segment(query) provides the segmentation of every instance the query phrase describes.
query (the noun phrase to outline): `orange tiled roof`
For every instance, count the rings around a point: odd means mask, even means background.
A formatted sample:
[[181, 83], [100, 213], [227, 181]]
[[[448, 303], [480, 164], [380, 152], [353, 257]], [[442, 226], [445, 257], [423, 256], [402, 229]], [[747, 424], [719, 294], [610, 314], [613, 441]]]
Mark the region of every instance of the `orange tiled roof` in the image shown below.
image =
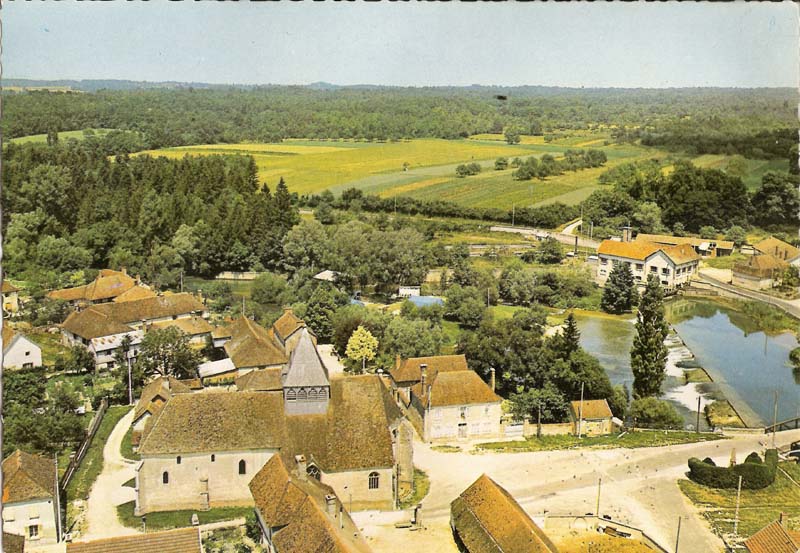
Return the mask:
[[3, 484], [2, 503], [10, 503], [28, 501], [38, 499], [45, 499], [54, 497], [56, 488], [55, 483], [56, 473], [55, 460], [23, 452], [18, 449], [2, 461]]
[[[583, 419], [602, 419], [611, 418], [613, 415], [611, 410], [605, 398], [600, 400], [583, 400]], [[581, 406], [581, 401], [570, 401], [570, 409], [576, 421], [579, 417]]]
[[751, 536], [744, 544], [749, 553], [798, 553], [800, 550], [800, 545], [778, 521], [774, 521]]
[[698, 260], [702, 257], [696, 252], [690, 244], [680, 244], [678, 245], [661, 248], [662, 250], [677, 266], [683, 264]]
[[600, 245], [598, 249], [598, 253], [612, 256], [643, 261], [662, 248], [662, 246], [658, 244], [644, 241], [640, 242], [625, 242], [610, 240], [604, 240]]
[[762, 253], [772, 255], [780, 259], [787, 261], [791, 261], [800, 256], [800, 249], [783, 241], [771, 236], [754, 245], [755, 249]]
[[79, 542], [67, 544], [66, 553], [150, 553], [154, 552], [163, 553], [202, 553], [202, 548], [199, 528], [182, 528], [180, 529], [104, 539], [81, 543]]
[[392, 378], [395, 382], [419, 382], [421, 378], [421, 365], [427, 365], [426, 369], [428, 376], [440, 372], [469, 370], [467, 361], [464, 355], [442, 355], [435, 356], [412, 358], [397, 361], [395, 367], [389, 371]]

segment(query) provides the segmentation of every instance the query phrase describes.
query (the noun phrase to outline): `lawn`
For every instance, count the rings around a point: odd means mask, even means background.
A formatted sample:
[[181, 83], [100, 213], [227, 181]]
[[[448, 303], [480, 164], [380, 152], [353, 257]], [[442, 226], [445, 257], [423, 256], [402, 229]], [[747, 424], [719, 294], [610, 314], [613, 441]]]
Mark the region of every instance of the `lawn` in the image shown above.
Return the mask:
[[430, 481], [427, 473], [415, 467], [414, 472], [414, 490], [410, 495], [400, 500], [399, 508], [402, 510], [412, 507], [420, 503], [427, 495], [430, 489]]
[[[165, 530], [192, 526], [191, 519], [193, 514], [197, 514], [200, 524], [207, 524], [215, 522], [232, 520], [245, 517], [254, 511], [252, 507], [228, 507], [224, 508], [215, 508], [208, 511], [192, 510], [182, 510], [146, 513], [146, 527], [147, 531]], [[133, 515], [135, 502], [129, 502], [117, 506], [117, 515], [121, 523], [127, 527], [140, 529], [142, 525], [142, 517]]]
[[[36, 135], [31, 135], [10, 139], [9, 142], [14, 144], [35, 143], [45, 143], [47, 140], [47, 134], [38, 134]], [[77, 130], [75, 131], [64, 131], [58, 133], [60, 142], [69, 139], [84, 140], [84, 130]], [[109, 129], [100, 128], [96, 129], [92, 129], [98, 137], [100, 137], [115, 129]]]
[[68, 500], [86, 499], [93, 484], [102, 470], [103, 464], [103, 449], [113, 429], [119, 421], [131, 408], [130, 406], [111, 406], [107, 411], [82, 462], [67, 487], [66, 496]]
[[670, 445], [701, 442], [723, 439], [719, 436], [707, 433], [680, 432], [638, 431], [619, 434], [580, 438], [570, 435], [543, 436], [540, 438], [532, 437], [522, 441], [495, 442], [478, 444], [476, 449], [498, 452], [525, 452], [585, 448], [625, 448], [660, 447]]
[[132, 439], [133, 426], [127, 431], [125, 436], [122, 441], [121, 446], [121, 454], [124, 458], [135, 461], [140, 461], [140, 455], [133, 451], [131, 437]]
[[25, 331], [26, 336], [39, 346], [42, 351], [42, 361], [45, 366], [50, 367], [54, 366], [57, 358], [67, 352], [68, 348], [61, 343], [61, 333], [52, 334], [48, 332], [35, 330]]
[[[800, 530], [800, 488], [789, 479], [783, 472], [779, 469], [775, 482], [763, 490], [742, 490], [740, 503], [739, 534], [743, 537], [748, 537], [769, 523], [779, 518], [781, 511], [789, 516], [790, 528]], [[701, 509], [717, 534], [732, 533], [735, 512], [737, 489], [730, 490], [709, 488], [688, 480], [679, 480], [678, 485], [686, 496]], [[787, 473], [796, 481], [800, 481], [800, 466], [794, 463], [781, 463], [778, 467]]]

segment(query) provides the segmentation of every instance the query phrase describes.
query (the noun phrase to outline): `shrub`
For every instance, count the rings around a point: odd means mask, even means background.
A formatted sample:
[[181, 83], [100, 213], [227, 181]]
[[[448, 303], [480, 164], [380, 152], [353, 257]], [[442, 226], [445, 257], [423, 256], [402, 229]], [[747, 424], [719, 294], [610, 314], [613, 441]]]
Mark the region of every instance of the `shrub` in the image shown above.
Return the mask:
[[733, 489], [738, 487], [739, 477], [742, 476], [742, 489], [762, 489], [772, 484], [776, 476], [778, 459], [777, 450], [767, 450], [764, 461], [754, 452], [748, 455], [744, 463], [730, 467], [718, 467], [714, 465], [712, 460], [707, 458], [703, 462], [696, 458], [688, 459], [690, 479], [700, 484], [714, 488]]
[[643, 427], [659, 429], [682, 429], [684, 422], [681, 416], [673, 406], [668, 402], [651, 397], [635, 399], [631, 404], [630, 415], [636, 419], [636, 424]]

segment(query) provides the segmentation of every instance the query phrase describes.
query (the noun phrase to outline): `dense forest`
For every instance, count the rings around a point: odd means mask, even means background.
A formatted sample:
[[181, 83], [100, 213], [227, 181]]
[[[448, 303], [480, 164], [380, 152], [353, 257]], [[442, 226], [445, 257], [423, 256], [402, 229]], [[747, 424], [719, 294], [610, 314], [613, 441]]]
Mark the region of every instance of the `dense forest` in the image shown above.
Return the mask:
[[285, 138], [391, 140], [426, 137], [457, 138], [485, 132], [502, 132], [504, 128], [514, 128], [525, 134], [539, 135], [566, 129], [583, 129], [599, 126], [613, 127], [613, 136], [620, 141], [642, 140], [645, 144], [704, 152], [738, 153], [753, 157], [786, 157], [796, 130], [796, 92], [788, 89], [569, 89], [538, 87], [492, 87], [430, 88], [270, 86], [242, 88], [158, 88], [59, 93], [42, 91], [4, 94], [5, 117], [0, 125], [5, 139], [35, 134], [91, 128], [107, 128], [130, 132], [116, 138], [115, 153], [200, 143], [233, 143], [243, 141], [279, 141]]

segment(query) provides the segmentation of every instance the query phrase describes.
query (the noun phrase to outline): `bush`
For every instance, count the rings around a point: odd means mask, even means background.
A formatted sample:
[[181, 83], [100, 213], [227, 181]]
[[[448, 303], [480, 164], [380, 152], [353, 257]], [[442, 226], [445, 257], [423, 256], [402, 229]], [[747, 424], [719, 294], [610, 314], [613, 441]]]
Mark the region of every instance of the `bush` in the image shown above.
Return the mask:
[[636, 421], [636, 426], [658, 429], [683, 429], [684, 421], [673, 405], [668, 402], [651, 397], [634, 400], [631, 404], [630, 414]]
[[733, 489], [738, 487], [739, 477], [742, 476], [742, 489], [762, 489], [772, 484], [776, 476], [778, 460], [777, 450], [771, 449], [766, 452], [764, 461], [755, 451], [748, 455], [744, 463], [730, 467], [716, 467], [712, 460], [708, 458], [702, 461], [696, 458], [688, 459], [690, 479], [700, 484], [714, 488]]

